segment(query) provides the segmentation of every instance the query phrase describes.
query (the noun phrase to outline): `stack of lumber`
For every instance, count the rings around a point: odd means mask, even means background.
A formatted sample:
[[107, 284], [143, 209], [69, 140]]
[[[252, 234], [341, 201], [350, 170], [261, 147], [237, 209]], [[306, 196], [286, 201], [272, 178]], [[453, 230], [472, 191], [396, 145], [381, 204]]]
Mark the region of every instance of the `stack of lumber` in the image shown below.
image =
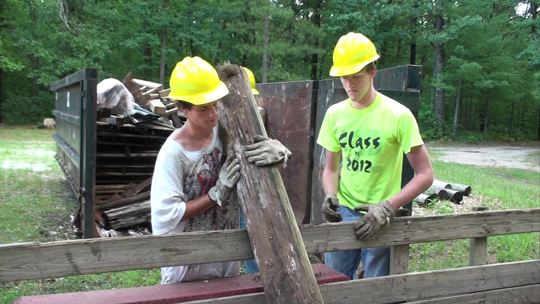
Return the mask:
[[97, 131], [96, 160], [96, 184], [95, 188], [96, 200], [96, 218], [101, 226], [106, 229], [128, 228], [130, 226], [144, 223], [148, 221], [150, 211], [144, 203], [149, 200], [149, 195], [144, 190], [149, 191], [152, 176], [155, 162], [159, 150], [167, 138], [171, 134], [172, 130], [155, 126], [149, 127], [145, 125], [134, 125], [126, 124], [119, 126], [114, 126], [107, 124], [102, 124], [98, 122]]
[[108, 229], [126, 229], [139, 225], [144, 225], [150, 223], [150, 187], [156, 158], [161, 147], [171, 133], [177, 128], [181, 127], [186, 119], [178, 109], [174, 101], [168, 98], [169, 90], [164, 90], [161, 84], [134, 78], [131, 72], [124, 78], [123, 83], [133, 95], [139, 113], [150, 112], [149, 117], [126, 117], [119, 115], [112, 115], [103, 111], [98, 112], [97, 130], [96, 157], [95, 216], [98, 228]]
[[449, 200], [454, 203], [459, 204], [463, 201], [463, 196], [468, 196], [472, 193], [472, 189], [470, 186], [457, 183], [440, 181], [435, 179], [431, 187], [423, 193], [418, 196], [415, 200], [421, 205], [429, 205], [439, 200]]
[[133, 74], [130, 71], [124, 78], [123, 83], [132, 94], [136, 103], [142, 107], [160, 116], [159, 121], [163, 124], [175, 128], [180, 128], [185, 120], [185, 115], [176, 107], [176, 103], [168, 97], [171, 89], [164, 90], [162, 84], [139, 79], [134, 78]]

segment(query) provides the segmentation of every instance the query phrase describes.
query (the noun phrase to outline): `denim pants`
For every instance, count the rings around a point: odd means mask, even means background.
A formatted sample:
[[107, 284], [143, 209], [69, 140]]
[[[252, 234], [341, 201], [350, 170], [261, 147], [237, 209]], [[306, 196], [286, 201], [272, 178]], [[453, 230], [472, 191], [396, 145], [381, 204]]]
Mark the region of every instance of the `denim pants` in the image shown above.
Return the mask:
[[[253, 259], [251, 260], [245, 260], [244, 262], [243, 260], [247, 275], [248, 274], [252, 274], [258, 272], [259, 272], [258, 266], [256, 262], [257, 261]], [[240, 221], [239, 226], [240, 224], [240, 229], [246, 229], [246, 226], [244, 220], [243, 212], [240, 208]]]
[[[346, 275], [351, 279], [357, 279], [357, 269], [362, 259], [364, 266], [364, 278], [380, 277], [389, 275], [390, 257], [390, 247], [377, 247], [375, 248], [367, 248], [352, 250], [329, 252], [325, 253], [325, 264], [335, 270]], [[344, 222], [356, 221], [361, 218], [363, 214], [340, 205], [336, 211], [341, 215]]]

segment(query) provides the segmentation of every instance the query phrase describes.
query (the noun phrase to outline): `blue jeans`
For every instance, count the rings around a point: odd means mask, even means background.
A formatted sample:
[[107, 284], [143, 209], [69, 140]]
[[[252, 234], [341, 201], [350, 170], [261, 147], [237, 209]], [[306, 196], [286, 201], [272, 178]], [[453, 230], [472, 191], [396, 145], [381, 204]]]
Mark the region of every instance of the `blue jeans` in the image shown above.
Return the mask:
[[[346, 275], [351, 279], [357, 279], [357, 269], [361, 260], [363, 260], [364, 268], [364, 278], [380, 277], [389, 275], [390, 257], [390, 247], [378, 247], [374, 248], [369, 248], [332, 252], [325, 253], [325, 264], [335, 270]], [[361, 218], [363, 214], [340, 205], [336, 211], [342, 216], [344, 222], [356, 221]]]
[[[255, 260], [253, 259], [251, 260], [245, 260], [244, 262], [243, 260], [247, 275], [248, 274], [252, 274], [258, 272], [259, 272], [258, 266]], [[242, 209], [240, 209], [240, 229], [246, 229], [246, 225], [245, 225], [243, 213]]]

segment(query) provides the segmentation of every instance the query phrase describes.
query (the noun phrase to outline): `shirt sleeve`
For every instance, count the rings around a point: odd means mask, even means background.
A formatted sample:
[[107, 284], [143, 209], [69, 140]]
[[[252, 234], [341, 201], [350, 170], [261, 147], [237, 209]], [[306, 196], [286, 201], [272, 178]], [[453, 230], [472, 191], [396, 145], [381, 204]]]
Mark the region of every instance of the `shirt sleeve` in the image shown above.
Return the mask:
[[397, 132], [398, 136], [398, 141], [402, 147], [405, 154], [409, 153], [413, 147], [420, 146], [424, 144], [420, 134], [417, 122], [412, 113], [408, 109], [401, 114], [398, 123], [398, 128]]
[[332, 113], [333, 113], [332, 108], [329, 108], [327, 112], [324, 117], [319, 133], [317, 140], [317, 143], [326, 149], [332, 152], [338, 152], [342, 149], [335, 134], [334, 129], [335, 124], [333, 120]]
[[164, 150], [160, 151], [156, 161], [151, 188], [151, 218], [153, 233], [158, 235], [167, 234], [174, 230], [184, 215], [186, 210], [185, 195], [182, 188], [183, 182], [183, 176], [181, 159], [178, 155], [174, 155], [169, 148]]

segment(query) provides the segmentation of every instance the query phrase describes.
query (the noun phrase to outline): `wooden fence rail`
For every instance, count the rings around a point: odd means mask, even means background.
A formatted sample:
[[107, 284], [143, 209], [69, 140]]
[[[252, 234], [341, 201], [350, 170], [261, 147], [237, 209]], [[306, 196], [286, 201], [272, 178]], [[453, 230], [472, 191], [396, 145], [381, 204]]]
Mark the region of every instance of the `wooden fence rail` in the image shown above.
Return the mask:
[[[320, 290], [325, 304], [390, 303], [401, 303], [405, 301], [409, 303], [451, 304], [462, 303], [502, 303], [507, 304], [538, 303], [540, 299], [540, 260], [469, 267], [465, 268], [404, 274], [370, 279], [356, 280], [320, 285]], [[267, 303], [263, 293], [253, 294], [223, 298], [188, 302], [190, 304], [204, 304], [208, 303], [223, 304], [238, 304]]]
[[[242, 260], [254, 258], [246, 230], [230, 230], [224, 231], [195, 232], [166, 236], [151, 236], [116, 238], [87, 239], [45, 243], [21, 243], [0, 245], [0, 282], [34, 279], [62, 277], [66, 276], [153, 268], [167, 266]], [[395, 218], [390, 226], [379, 232], [369, 240], [360, 241], [355, 238], [353, 231], [353, 223], [344, 223], [313, 225], [301, 225], [300, 230], [307, 253], [320, 253], [333, 251], [382, 246], [394, 246], [393, 273], [407, 273], [408, 251], [409, 244], [471, 238], [476, 239], [492, 236], [536, 232], [540, 231], [540, 208], [537, 209], [482, 212], [457, 215], [448, 215], [425, 217], [407, 217]], [[473, 261], [478, 261], [482, 255], [487, 255], [486, 246], [476, 246]]]

